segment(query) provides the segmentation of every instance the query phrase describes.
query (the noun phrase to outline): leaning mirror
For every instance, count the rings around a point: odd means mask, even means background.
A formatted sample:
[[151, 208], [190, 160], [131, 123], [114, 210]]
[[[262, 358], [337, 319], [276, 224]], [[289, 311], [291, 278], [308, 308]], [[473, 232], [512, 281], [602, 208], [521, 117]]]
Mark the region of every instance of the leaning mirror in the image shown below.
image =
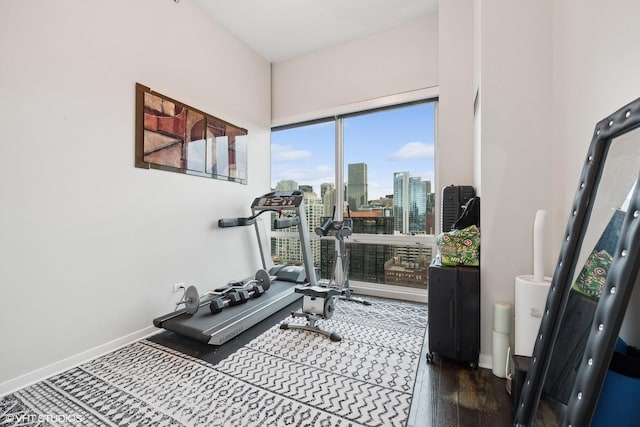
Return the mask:
[[589, 426], [594, 413], [632, 291], [637, 281], [640, 262], [640, 195], [638, 189], [640, 164], [640, 98], [597, 123], [579, 182], [547, 300], [545, 310], [516, 412], [514, 425], [550, 425]]

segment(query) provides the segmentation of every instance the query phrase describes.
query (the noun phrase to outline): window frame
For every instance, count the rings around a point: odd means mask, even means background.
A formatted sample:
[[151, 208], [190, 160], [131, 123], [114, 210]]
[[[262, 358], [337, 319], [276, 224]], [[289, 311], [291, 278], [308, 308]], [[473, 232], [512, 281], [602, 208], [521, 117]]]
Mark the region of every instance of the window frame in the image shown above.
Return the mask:
[[[319, 112], [274, 122], [271, 128], [271, 133], [294, 128], [329, 122], [335, 122], [335, 174], [334, 183], [344, 182], [344, 150], [343, 129], [344, 120], [353, 117], [426, 103], [434, 103], [434, 150], [438, 144], [438, 119], [439, 97], [437, 93], [437, 88], [428, 88], [410, 93], [397, 95], [370, 100]], [[353, 233], [349, 239], [349, 243], [390, 245], [420, 247], [431, 247], [433, 257], [436, 253], [435, 234], [398, 235]], [[357, 289], [366, 289], [370, 295], [393, 296], [399, 293], [413, 300], [426, 302], [426, 291], [394, 285], [390, 286], [371, 282], [362, 282], [351, 280], [352, 288]], [[435, 201], [435, 224], [439, 224], [440, 218], [439, 205], [441, 196], [437, 190], [438, 163], [435, 159], [438, 153], [434, 153], [434, 179], [433, 185]], [[336, 194], [336, 220], [341, 220], [344, 209], [344, 190], [341, 185], [334, 185], [339, 194]], [[283, 231], [278, 231], [278, 237], [286, 237], [297, 238], [297, 234]], [[335, 239], [331, 237], [319, 237], [314, 234], [309, 236], [313, 240], [320, 239]]]

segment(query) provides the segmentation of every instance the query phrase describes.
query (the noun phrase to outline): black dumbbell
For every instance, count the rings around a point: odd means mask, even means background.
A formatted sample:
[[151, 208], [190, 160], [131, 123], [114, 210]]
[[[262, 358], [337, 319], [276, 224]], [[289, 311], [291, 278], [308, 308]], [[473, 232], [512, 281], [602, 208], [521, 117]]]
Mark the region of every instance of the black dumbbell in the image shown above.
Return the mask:
[[242, 289], [241, 290], [237, 290], [236, 292], [240, 300], [239, 300], [238, 304], [242, 304], [247, 302], [251, 297], [250, 291]]
[[247, 291], [233, 291], [228, 293], [223, 297], [214, 298], [209, 302], [209, 307], [212, 314], [216, 314], [220, 312], [225, 308], [230, 306], [234, 306], [242, 303], [247, 301], [249, 297]]
[[234, 292], [230, 292], [225, 295], [225, 300], [228, 301], [228, 305], [230, 306], [234, 306], [242, 303], [243, 302], [243, 298], [240, 291], [232, 291]]
[[222, 311], [228, 305], [224, 299], [220, 298], [215, 298], [210, 301], [209, 306], [210, 310], [212, 314], [216, 314]]
[[252, 298], [257, 298], [263, 295], [265, 292], [264, 287], [263, 289], [262, 285], [254, 285], [250, 292]]

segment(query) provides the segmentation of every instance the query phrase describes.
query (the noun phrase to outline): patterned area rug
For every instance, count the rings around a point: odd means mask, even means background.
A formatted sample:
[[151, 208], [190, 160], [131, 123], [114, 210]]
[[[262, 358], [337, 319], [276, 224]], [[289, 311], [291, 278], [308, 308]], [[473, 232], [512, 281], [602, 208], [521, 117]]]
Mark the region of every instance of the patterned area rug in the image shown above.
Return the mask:
[[[0, 399], [0, 426], [86, 425], [156, 426], [404, 426], [408, 418], [413, 388], [427, 324], [427, 305], [368, 298], [374, 304], [367, 306], [352, 302], [338, 301], [333, 319], [318, 323], [325, 329], [342, 334], [343, 340], [337, 343], [315, 333], [296, 330], [282, 330], [276, 325], [215, 366], [146, 340], [142, 340], [11, 394]], [[293, 324], [304, 320], [288, 318]]]

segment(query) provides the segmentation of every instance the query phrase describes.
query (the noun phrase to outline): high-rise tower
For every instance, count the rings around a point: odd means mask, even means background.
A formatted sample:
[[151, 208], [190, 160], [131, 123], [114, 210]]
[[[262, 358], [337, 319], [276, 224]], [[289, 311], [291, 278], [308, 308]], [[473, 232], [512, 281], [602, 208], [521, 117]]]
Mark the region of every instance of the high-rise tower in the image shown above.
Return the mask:
[[357, 163], [353, 164], [349, 164], [348, 167], [347, 194], [347, 200], [351, 210], [357, 210], [362, 206], [366, 206], [368, 203], [367, 164], [365, 163]]
[[296, 181], [292, 180], [282, 180], [277, 183], [275, 190], [280, 191], [293, 191], [298, 190], [298, 184]]
[[419, 177], [411, 177], [409, 172], [394, 172], [394, 195], [393, 199], [394, 217], [394, 231], [403, 234], [422, 234], [427, 232], [427, 222], [428, 206], [430, 202], [430, 181], [424, 181]]

